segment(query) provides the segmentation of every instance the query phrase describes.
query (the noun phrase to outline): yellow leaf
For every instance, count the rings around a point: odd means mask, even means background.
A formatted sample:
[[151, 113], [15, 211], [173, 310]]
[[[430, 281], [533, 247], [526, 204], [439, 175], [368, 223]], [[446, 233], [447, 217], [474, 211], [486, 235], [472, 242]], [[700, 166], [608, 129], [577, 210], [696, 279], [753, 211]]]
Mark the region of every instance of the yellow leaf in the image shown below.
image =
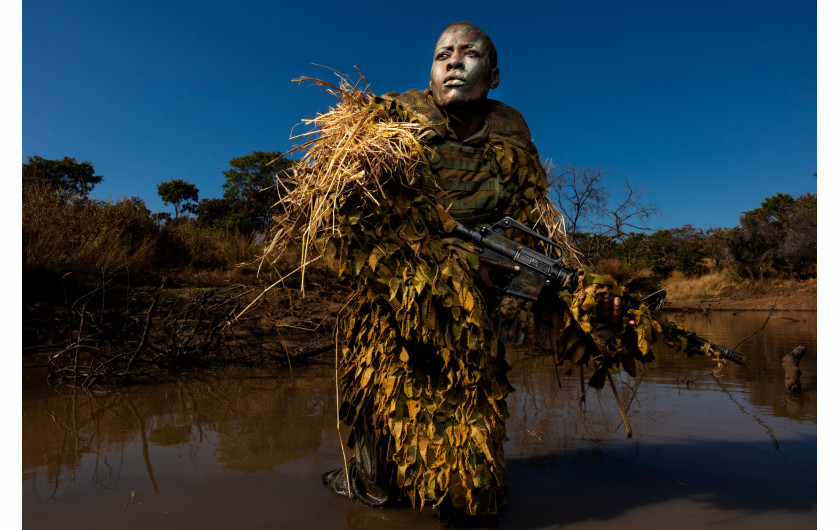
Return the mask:
[[408, 410], [409, 418], [414, 419], [419, 411], [421, 406], [420, 400], [416, 399], [412, 399], [407, 401], [406, 406], [407, 404]]
[[416, 269], [414, 273], [413, 283], [417, 293], [419, 295], [422, 291], [429, 280], [430, 273], [429, 268], [425, 264], [421, 263]]
[[371, 269], [371, 270], [375, 270], [379, 259], [379, 256], [380, 252], [375, 251], [370, 254], [368, 258], [368, 264]]
[[426, 461], [428, 466], [433, 469], [437, 468], [445, 464], [446, 460], [446, 452], [444, 448], [439, 444], [431, 445], [430, 451], [431, 455], [430, 459]]
[[419, 439], [418, 446], [419, 446], [420, 454], [424, 462], [428, 461], [427, 460], [427, 453], [429, 445], [429, 440], [424, 437]]
[[446, 233], [451, 232], [455, 227], [457, 223], [446, 211], [440, 204], [436, 204], [437, 213], [442, 222], [443, 228]]
[[364, 370], [364, 371], [361, 378], [360, 387], [363, 388], [367, 385], [374, 371], [374, 369], [371, 365]]
[[474, 303], [474, 297], [471, 292], [467, 291], [464, 298], [464, 307], [467, 312], [470, 313], [473, 311]]

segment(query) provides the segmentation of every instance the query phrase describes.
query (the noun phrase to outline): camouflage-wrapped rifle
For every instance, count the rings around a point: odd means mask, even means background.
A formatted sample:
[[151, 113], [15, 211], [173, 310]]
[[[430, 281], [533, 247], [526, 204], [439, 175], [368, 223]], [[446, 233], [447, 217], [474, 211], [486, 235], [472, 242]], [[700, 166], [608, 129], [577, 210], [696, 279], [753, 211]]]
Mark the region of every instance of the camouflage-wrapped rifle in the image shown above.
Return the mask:
[[[494, 287], [504, 294], [535, 302], [544, 288], [563, 290], [573, 293], [578, 285], [579, 271], [562, 265], [563, 248], [513, 219], [506, 216], [491, 227], [472, 229], [458, 223], [453, 230], [453, 235], [463, 240], [474, 243], [477, 252], [488, 261], [504, 265], [490, 277]], [[661, 323], [665, 336], [685, 338], [689, 346], [705, 351], [712, 350], [724, 358], [742, 365], [747, 359], [736, 351], [707, 341], [693, 332], [681, 329], [673, 323], [666, 321]], [[535, 238], [556, 249], [560, 257], [555, 260], [535, 250], [507, 238], [504, 232], [513, 229]], [[627, 295], [621, 297], [623, 309], [638, 309], [643, 303], [652, 309], [658, 309], [664, 300], [665, 291], [660, 290], [640, 300]], [[512, 270], [514, 265], [519, 266], [519, 271]]]

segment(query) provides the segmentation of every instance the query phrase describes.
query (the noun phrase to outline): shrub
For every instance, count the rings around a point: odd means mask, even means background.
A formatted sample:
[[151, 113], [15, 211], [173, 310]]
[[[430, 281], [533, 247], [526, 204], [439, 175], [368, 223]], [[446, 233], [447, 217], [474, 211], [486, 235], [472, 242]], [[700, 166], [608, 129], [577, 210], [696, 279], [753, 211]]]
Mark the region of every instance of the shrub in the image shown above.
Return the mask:
[[250, 241], [248, 237], [237, 233], [222, 234], [203, 227], [192, 219], [181, 219], [167, 222], [160, 231], [156, 247], [156, 256], [159, 266], [167, 268], [188, 268], [192, 271], [211, 269], [231, 269], [240, 263], [254, 259], [261, 251], [260, 246]]
[[62, 275], [69, 273], [86, 278], [95, 278], [104, 274], [113, 275], [122, 270], [142, 272], [147, 271], [151, 265], [152, 247], [152, 235], [133, 238], [126, 223], [117, 221], [143, 214], [130, 212], [131, 206], [127, 204], [121, 205], [116, 209], [104, 208], [103, 204], [77, 195], [71, 196], [59, 194], [46, 186], [27, 189], [22, 204], [23, 222], [22, 227], [23, 269], [49, 271]]

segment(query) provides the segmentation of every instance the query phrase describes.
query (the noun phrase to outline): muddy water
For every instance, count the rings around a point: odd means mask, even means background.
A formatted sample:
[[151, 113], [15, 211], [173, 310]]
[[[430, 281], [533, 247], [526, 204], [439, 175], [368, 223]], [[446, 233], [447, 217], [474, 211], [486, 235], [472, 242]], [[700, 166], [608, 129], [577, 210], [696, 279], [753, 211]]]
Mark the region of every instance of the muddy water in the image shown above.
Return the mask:
[[[511, 396], [506, 448], [510, 496], [499, 518], [498, 528], [695, 528], [738, 529], [807, 528], [816, 526], [816, 363], [816, 314], [783, 312], [770, 320], [765, 331], [738, 347], [750, 360], [742, 367], [729, 364], [716, 379], [708, 362], [661, 353], [634, 381], [624, 373], [615, 381], [634, 434], [628, 440], [611, 390], [587, 391], [582, 405], [578, 374], [561, 375], [559, 389], [551, 360], [513, 351], [511, 380], [517, 389]], [[332, 366], [313, 366], [293, 371], [223, 370], [186, 374], [170, 382], [90, 390], [47, 386], [28, 372], [24, 374], [23, 417], [23, 522], [25, 528], [101, 529], [270, 528], [341, 529], [442, 528], [429, 509], [418, 515], [408, 509], [370, 510], [326, 491], [319, 476], [343, 462], [335, 424], [335, 390]], [[732, 345], [762, 325], [766, 313], [723, 313], [689, 316], [684, 323], [715, 342]], [[804, 395], [794, 398], [785, 395], [779, 359], [800, 343], [809, 349], [801, 366]]]

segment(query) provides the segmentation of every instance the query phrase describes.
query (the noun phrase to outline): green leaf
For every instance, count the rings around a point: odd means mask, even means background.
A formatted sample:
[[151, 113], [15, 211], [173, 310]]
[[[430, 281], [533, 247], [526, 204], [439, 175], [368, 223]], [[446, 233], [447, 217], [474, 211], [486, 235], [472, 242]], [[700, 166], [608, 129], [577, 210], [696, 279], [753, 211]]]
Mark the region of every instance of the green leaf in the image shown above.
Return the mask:
[[421, 293], [427, 283], [430, 279], [430, 270], [428, 266], [424, 263], [420, 263], [416, 268], [414, 273], [413, 284], [416, 291], [418, 295]]

